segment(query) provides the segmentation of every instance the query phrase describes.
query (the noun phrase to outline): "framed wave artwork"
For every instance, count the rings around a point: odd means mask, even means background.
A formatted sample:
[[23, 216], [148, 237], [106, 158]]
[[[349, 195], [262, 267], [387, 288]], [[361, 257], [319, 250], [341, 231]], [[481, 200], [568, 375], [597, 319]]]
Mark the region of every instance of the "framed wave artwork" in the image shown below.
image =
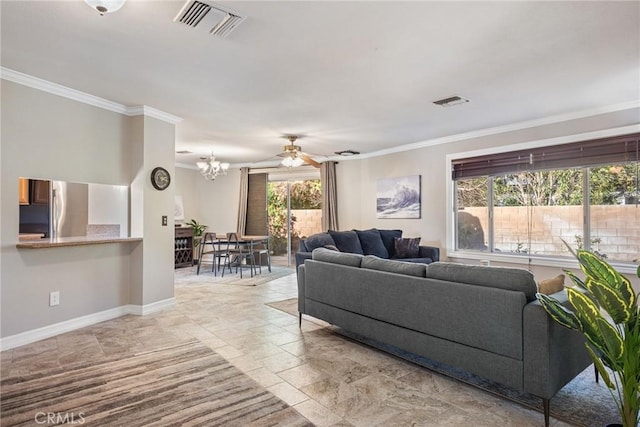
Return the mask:
[[409, 176], [386, 178], [377, 179], [377, 191], [376, 195], [377, 213], [377, 218], [386, 218], [419, 219], [421, 216], [421, 175], [413, 175]]

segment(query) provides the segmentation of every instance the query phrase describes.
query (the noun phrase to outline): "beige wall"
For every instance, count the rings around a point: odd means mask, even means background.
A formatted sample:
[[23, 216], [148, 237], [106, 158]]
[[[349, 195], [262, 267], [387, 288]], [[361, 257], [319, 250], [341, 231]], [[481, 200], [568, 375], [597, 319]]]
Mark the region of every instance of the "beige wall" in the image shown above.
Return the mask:
[[[149, 174], [153, 165], [161, 165], [173, 172], [174, 152], [173, 125], [144, 117], [129, 117], [10, 82], [1, 79], [1, 179], [0, 236], [2, 269], [0, 274], [1, 318], [0, 336], [5, 337], [131, 304], [136, 287], [140, 303], [148, 304], [173, 296], [172, 230], [160, 227], [160, 215], [167, 214], [171, 222], [173, 215], [173, 188], [161, 193], [151, 188]], [[145, 237], [143, 243], [110, 244], [35, 250], [17, 249], [18, 235], [18, 180], [20, 176], [26, 177], [106, 184], [131, 185], [137, 180], [139, 187], [131, 192], [132, 212], [143, 212], [137, 216], [132, 215], [132, 225], [136, 223], [136, 235]], [[60, 306], [48, 307], [49, 291], [60, 291]], [[162, 248], [151, 254], [146, 245]]]

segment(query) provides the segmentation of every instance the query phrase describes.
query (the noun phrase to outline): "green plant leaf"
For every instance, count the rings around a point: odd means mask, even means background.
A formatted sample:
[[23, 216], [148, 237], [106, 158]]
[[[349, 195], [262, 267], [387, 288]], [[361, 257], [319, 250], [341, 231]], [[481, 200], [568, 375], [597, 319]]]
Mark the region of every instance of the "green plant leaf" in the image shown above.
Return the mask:
[[590, 293], [596, 298], [600, 306], [605, 309], [615, 323], [618, 324], [624, 323], [630, 320], [632, 316], [632, 311], [633, 307], [628, 300], [625, 300], [624, 296], [618, 291], [610, 287], [606, 284], [589, 277], [585, 283], [588, 288]]
[[568, 270], [564, 270], [564, 273], [573, 281], [575, 285], [585, 290], [587, 290], [587, 289], [584, 282], [574, 273], [573, 272]]
[[578, 253], [578, 259], [582, 269], [585, 274], [606, 286], [609, 286], [617, 291], [630, 309], [636, 304], [636, 295], [629, 279], [617, 272], [609, 263], [590, 252], [580, 250]]
[[603, 318], [598, 318], [597, 321], [599, 330], [603, 341], [604, 353], [606, 353], [612, 362], [616, 363], [620, 362], [624, 352], [624, 342], [622, 337], [618, 332], [613, 325]]
[[594, 365], [599, 373], [601, 377], [609, 389], [616, 389], [615, 384], [611, 380], [605, 367], [600, 359], [595, 353], [591, 347], [585, 342], [585, 346], [594, 363]]
[[544, 309], [551, 317], [554, 320], [563, 326], [573, 330], [582, 331], [582, 326], [575, 314], [565, 307], [556, 299], [545, 294], [537, 293], [536, 297]]
[[598, 308], [590, 298], [574, 288], [568, 288], [567, 292], [569, 300], [573, 308], [574, 313], [579, 320], [582, 327], [582, 331], [591, 344], [602, 352], [606, 352], [605, 340], [600, 329], [600, 324], [598, 319], [603, 319]]

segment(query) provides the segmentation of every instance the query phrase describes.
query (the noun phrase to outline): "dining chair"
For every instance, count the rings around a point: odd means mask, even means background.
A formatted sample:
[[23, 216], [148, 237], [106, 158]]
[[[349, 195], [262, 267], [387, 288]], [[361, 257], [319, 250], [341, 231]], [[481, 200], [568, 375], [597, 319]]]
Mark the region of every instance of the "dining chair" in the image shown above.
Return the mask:
[[262, 273], [261, 268], [263, 260], [263, 256], [265, 256], [267, 263], [268, 271], [271, 272], [271, 263], [269, 245], [269, 240], [268, 238], [265, 240], [260, 240], [253, 243], [252, 248], [254, 259], [258, 267], [260, 275]]
[[211, 267], [211, 271], [215, 273], [216, 261], [215, 253], [216, 241], [216, 233], [204, 233], [200, 242], [198, 246], [198, 267], [196, 270], [196, 274], [200, 274], [200, 268], [202, 264], [203, 258], [206, 255], [212, 255]]
[[255, 259], [249, 242], [243, 241], [239, 238], [237, 233], [233, 232], [231, 233], [227, 233], [227, 240], [228, 246], [222, 271], [222, 277], [228, 265], [230, 273], [232, 265], [236, 267], [236, 274], [238, 271], [238, 267], [240, 270], [240, 276], [242, 279], [243, 260], [248, 267], [249, 265], [251, 277], [253, 277], [255, 270]]
[[[203, 259], [203, 255], [212, 255], [212, 272], [216, 275], [220, 268], [222, 258], [226, 255], [226, 249], [224, 246], [224, 242], [219, 238], [215, 232], [205, 232], [199, 246], [199, 256], [197, 268], [197, 275], [199, 275], [200, 270]], [[210, 246], [210, 248], [206, 247]]]

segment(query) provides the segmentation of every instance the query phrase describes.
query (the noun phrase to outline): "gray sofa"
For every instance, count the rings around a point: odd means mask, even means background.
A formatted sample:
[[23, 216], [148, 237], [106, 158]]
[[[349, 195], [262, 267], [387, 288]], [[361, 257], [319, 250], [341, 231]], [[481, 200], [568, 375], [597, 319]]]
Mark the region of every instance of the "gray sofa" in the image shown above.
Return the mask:
[[[550, 318], [536, 299], [537, 288], [532, 274], [524, 269], [476, 266], [442, 262], [425, 265], [386, 260], [378, 257], [344, 253], [318, 248], [312, 252], [312, 258], [298, 267], [298, 302], [300, 318], [305, 314], [321, 319], [353, 333], [391, 345], [408, 352], [463, 370], [539, 397], [543, 399], [546, 426], [549, 418], [549, 400], [566, 384], [591, 364], [582, 335], [561, 326]], [[566, 302], [566, 295], [563, 291], [552, 295]]]
[[[394, 259], [409, 262], [428, 264], [439, 260], [439, 248], [431, 246], [419, 246], [419, 237], [414, 243], [415, 254], [406, 254], [397, 252], [396, 245], [411, 240], [402, 237], [403, 230], [380, 230], [373, 228], [368, 230], [330, 231], [312, 235], [304, 239], [299, 239], [299, 248], [296, 254], [296, 268], [310, 258], [313, 250], [320, 247], [331, 247], [335, 250], [362, 255], [374, 255], [386, 259]], [[397, 238], [402, 242], [396, 242]]]

